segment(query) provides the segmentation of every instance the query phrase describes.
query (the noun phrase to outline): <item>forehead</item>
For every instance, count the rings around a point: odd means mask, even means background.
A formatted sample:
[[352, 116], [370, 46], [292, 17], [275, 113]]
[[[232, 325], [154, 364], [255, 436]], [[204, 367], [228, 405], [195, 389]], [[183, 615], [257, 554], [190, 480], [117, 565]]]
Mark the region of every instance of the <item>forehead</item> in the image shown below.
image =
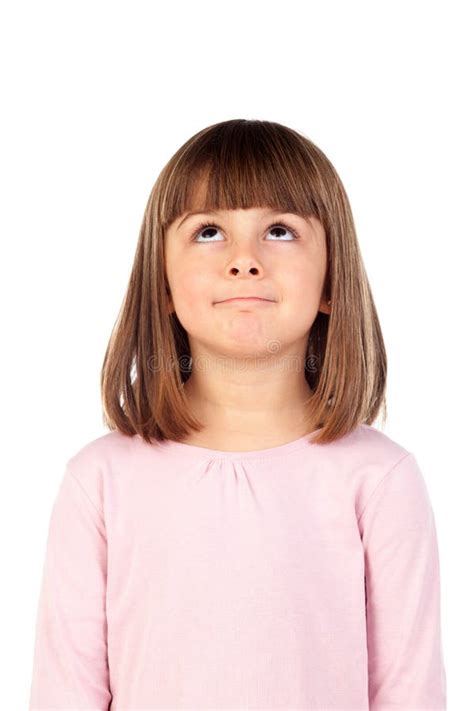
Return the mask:
[[205, 214], [231, 218], [237, 216], [256, 218], [265, 217], [276, 213], [293, 214], [305, 218], [319, 214], [313, 202], [306, 199], [301, 190], [291, 189], [285, 181], [281, 181], [285, 187], [272, 186], [270, 179], [262, 181], [254, 180], [250, 182], [238, 172], [238, 180], [227, 165], [228, 170], [213, 170], [209, 166], [200, 173], [188, 176], [188, 183], [173, 193], [167, 201], [168, 205], [167, 215], [164, 220], [167, 224], [178, 223], [194, 215]]
[[236, 216], [264, 217], [270, 215], [281, 213], [290, 214], [298, 214], [289, 212], [283, 207], [280, 208], [266, 207], [236, 208], [232, 209], [217, 208], [207, 210], [203, 207], [197, 207], [194, 209], [183, 213], [178, 219], [182, 220], [195, 215], [211, 214], [231, 217]]

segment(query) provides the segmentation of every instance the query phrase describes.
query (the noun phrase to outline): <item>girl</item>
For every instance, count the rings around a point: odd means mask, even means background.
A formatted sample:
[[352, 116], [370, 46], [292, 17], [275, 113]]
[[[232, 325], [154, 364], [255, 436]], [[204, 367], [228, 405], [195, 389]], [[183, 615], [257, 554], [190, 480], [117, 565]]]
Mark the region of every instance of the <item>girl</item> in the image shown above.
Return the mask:
[[122, 711], [134, 709], [299, 709], [361, 711], [446, 709], [446, 689], [440, 619], [440, 573], [435, 522], [427, 488], [415, 456], [372, 425], [382, 408], [385, 417], [386, 356], [380, 326], [360, 252], [348, 198], [332, 163], [308, 138], [276, 122], [232, 119], [203, 129], [179, 149], [160, 173], [146, 207], [128, 290], [105, 356], [101, 378], [106, 434], [84, 445], [69, 460], [52, 510], [37, 621], [30, 709], [77, 709]]

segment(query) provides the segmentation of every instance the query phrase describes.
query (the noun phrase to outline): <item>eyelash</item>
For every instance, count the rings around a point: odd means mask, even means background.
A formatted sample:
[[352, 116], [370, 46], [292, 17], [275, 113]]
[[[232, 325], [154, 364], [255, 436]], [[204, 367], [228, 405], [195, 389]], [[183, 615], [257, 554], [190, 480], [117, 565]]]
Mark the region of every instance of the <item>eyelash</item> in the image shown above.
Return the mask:
[[[217, 224], [210, 222], [202, 222], [192, 234], [192, 241], [194, 241], [200, 232], [204, 229], [208, 227], [213, 227], [221, 229]], [[270, 230], [275, 227], [283, 227], [294, 235], [295, 241], [301, 237], [296, 230], [288, 225], [284, 222], [278, 222], [271, 225], [269, 229]], [[292, 241], [290, 240], [273, 240], [276, 241]]]

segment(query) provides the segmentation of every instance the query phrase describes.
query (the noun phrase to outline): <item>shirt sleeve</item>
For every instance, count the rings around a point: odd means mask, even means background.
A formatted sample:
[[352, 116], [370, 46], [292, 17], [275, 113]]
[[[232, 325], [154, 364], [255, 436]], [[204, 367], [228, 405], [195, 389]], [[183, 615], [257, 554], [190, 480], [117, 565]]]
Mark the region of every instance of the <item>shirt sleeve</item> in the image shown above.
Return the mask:
[[440, 568], [435, 520], [426, 485], [414, 454], [408, 453], [385, 475], [370, 497], [359, 518], [359, 525], [364, 548], [365, 570], [367, 645], [368, 654], [369, 702], [370, 711], [429, 711], [446, 709], [446, 680], [442, 644], [440, 609]]
[[51, 513], [37, 614], [32, 680], [29, 707], [30, 711], [68, 710], [95, 711], [107, 711], [112, 697], [109, 689], [107, 649], [107, 630], [105, 610], [106, 572], [107, 555], [105, 526], [102, 516], [68, 462]]

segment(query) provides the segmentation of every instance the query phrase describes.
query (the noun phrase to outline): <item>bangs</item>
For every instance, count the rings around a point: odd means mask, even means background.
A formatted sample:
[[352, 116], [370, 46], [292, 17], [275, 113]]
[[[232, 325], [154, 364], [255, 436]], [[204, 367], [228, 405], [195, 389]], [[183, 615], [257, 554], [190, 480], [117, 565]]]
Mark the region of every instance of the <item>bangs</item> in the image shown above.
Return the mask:
[[274, 122], [236, 120], [227, 122], [219, 127], [211, 126], [190, 139], [173, 158], [173, 171], [163, 170], [162, 199], [159, 206], [160, 221], [165, 230], [178, 216], [195, 211], [206, 212], [216, 210], [246, 209], [256, 207], [269, 208], [284, 212], [291, 212], [306, 217], [313, 215], [322, 221], [323, 215], [322, 202], [318, 196], [321, 183], [315, 163], [301, 135]]

